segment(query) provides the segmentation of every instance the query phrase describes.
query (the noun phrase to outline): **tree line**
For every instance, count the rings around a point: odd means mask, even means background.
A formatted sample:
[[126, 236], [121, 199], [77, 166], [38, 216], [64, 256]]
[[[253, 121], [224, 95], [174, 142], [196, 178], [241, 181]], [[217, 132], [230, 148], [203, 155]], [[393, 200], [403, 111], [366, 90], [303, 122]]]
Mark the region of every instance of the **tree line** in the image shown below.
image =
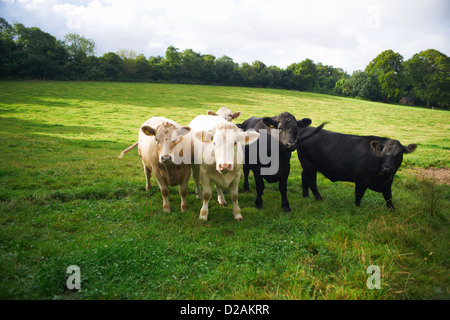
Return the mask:
[[189, 49], [181, 51], [173, 46], [168, 47], [164, 56], [152, 56], [148, 58], [131, 50], [122, 49], [114, 53], [108, 52], [101, 56], [95, 56], [95, 42], [75, 33], [68, 33], [62, 41], [36, 27], [26, 27], [20, 23], [10, 24], [4, 19], [0, 17], [0, 77], [4, 79], [75, 80], [154, 82], [239, 86], [283, 89], [316, 92], [370, 100], [397, 103], [404, 96], [414, 100], [415, 104], [450, 108], [450, 58], [433, 48], [416, 54], [410, 59], [405, 61], [402, 55], [391, 50], [387, 50], [379, 54], [366, 66], [365, 70], [359, 70], [350, 75], [342, 69], [305, 59], [298, 63], [294, 63], [283, 69], [276, 66], [267, 66], [260, 61], [238, 64], [226, 55], [218, 58], [209, 54], [202, 54]]

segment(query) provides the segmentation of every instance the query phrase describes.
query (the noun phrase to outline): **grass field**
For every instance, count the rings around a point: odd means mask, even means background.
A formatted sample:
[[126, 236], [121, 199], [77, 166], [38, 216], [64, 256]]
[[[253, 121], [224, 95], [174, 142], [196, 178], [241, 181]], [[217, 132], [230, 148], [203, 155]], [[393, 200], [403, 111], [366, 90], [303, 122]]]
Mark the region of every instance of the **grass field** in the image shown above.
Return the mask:
[[[158, 84], [76, 82], [3, 82], [0, 86], [0, 298], [5, 299], [450, 299], [450, 280], [449, 185], [426, 180], [417, 175], [417, 168], [448, 168], [450, 149], [450, 112], [370, 102], [309, 93], [266, 89]], [[138, 129], [150, 116], [166, 116], [185, 126], [197, 115], [223, 106], [242, 111], [241, 122], [250, 116], [275, 115], [287, 110], [299, 118], [310, 117], [314, 126], [328, 120], [327, 129], [346, 133], [388, 136], [400, 140], [403, 144], [418, 143], [416, 152], [406, 155], [393, 186], [394, 211], [386, 210], [382, 195], [368, 190], [359, 209], [353, 205], [353, 183], [333, 183], [318, 175], [318, 187], [325, 199], [321, 203], [301, 197], [301, 167], [294, 153], [287, 191], [293, 213], [283, 213], [277, 184], [266, 184], [263, 210], [254, 209], [255, 192], [254, 181], [250, 179], [251, 193], [239, 193], [244, 222], [234, 222], [230, 205], [224, 209], [215, 201], [211, 201], [208, 223], [198, 220], [201, 201], [195, 198], [195, 187], [192, 177], [189, 186], [188, 213], [180, 213], [178, 189], [172, 187], [170, 197], [172, 213], [162, 213], [162, 198], [154, 178], [150, 192], [145, 192], [145, 181], [141, 163], [135, 149], [119, 161], [118, 154], [137, 140]], [[66, 268], [71, 265], [79, 265], [81, 273], [81, 290], [68, 290]], [[368, 289], [366, 282], [370, 274], [365, 272], [371, 264], [381, 268], [381, 289]]]

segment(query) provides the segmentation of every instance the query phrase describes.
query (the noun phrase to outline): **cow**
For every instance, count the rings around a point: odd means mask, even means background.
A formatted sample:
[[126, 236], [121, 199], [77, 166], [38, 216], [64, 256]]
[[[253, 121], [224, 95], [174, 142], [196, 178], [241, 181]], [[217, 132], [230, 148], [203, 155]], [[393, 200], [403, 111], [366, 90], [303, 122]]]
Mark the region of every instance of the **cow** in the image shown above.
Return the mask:
[[317, 171], [321, 172], [324, 176], [334, 182], [339, 181], [346, 181], [355, 183], [355, 205], [359, 207], [364, 194], [367, 189], [382, 193], [388, 208], [393, 209], [391, 188], [394, 176], [402, 162], [404, 153], [413, 153], [417, 147], [416, 143], [404, 146], [397, 140], [375, 136], [359, 136], [322, 130], [305, 140], [301, 140], [302, 136], [307, 135], [315, 128], [310, 127], [299, 131], [297, 135], [298, 144], [297, 151], [298, 158], [302, 166], [302, 181], [303, 197], [309, 197], [308, 190], [312, 191], [316, 200], [323, 200], [318, 190], [316, 180]]
[[[255, 132], [244, 132], [236, 127], [233, 123], [226, 121], [224, 118], [210, 115], [199, 115], [190, 122], [193, 147], [193, 163], [192, 165], [193, 175], [197, 188], [197, 197], [203, 199], [203, 205], [201, 209], [199, 218], [206, 221], [208, 218], [208, 206], [212, 193], [211, 182], [216, 185], [218, 197], [218, 201], [223, 207], [227, 206], [222, 189], [229, 189], [231, 199], [233, 206], [233, 215], [235, 220], [242, 220], [243, 218], [238, 203], [238, 188], [241, 174], [241, 170], [243, 159], [243, 146], [252, 143], [258, 139], [259, 134]], [[200, 181], [201, 182], [202, 192], [200, 189]]]
[[[252, 170], [255, 180], [257, 194], [255, 202], [255, 207], [259, 209], [263, 207], [262, 197], [264, 189], [264, 180], [270, 183], [278, 182], [279, 189], [282, 199], [281, 208], [286, 212], [290, 212], [291, 210], [287, 196], [287, 182], [290, 171], [290, 164], [291, 154], [296, 148], [296, 139], [297, 131], [301, 128], [305, 128], [311, 124], [311, 119], [305, 118], [301, 120], [297, 120], [292, 114], [285, 112], [277, 116], [271, 117], [251, 117], [238, 126], [245, 131], [254, 130], [261, 134], [263, 129], [269, 133], [265, 143], [261, 135], [257, 150], [246, 147], [245, 152], [245, 159], [243, 167], [244, 175], [244, 193], [249, 191], [248, 175], [250, 170]], [[262, 158], [266, 156], [270, 157], [270, 162], [266, 159]]]
[[241, 111], [238, 111], [233, 113], [229, 108], [225, 107], [221, 107], [217, 112], [215, 112], [211, 110], [207, 111], [207, 115], [217, 116], [221, 117], [230, 122], [232, 122], [232, 120], [239, 118], [241, 115]]
[[169, 213], [171, 211], [168, 197], [169, 193], [169, 186], [179, 186], [179, 193], [181, 197], [181, 212], [187, 211], [187, 203], [186, 199], [188, 183], [190, 177], [191, 167], [191, 150], [190, 127], [180, 125], [174, 121], [163, 117], [152, 117], [140, 127], [138, 141], [120, 154], [119, 158], [138, 145], [138, 152], [143, 164], [146, 181], [146, 190], [148, 191], [151, 186], [150, 180], [152, 172], [159, 186], [163, 199], [163, 211]]

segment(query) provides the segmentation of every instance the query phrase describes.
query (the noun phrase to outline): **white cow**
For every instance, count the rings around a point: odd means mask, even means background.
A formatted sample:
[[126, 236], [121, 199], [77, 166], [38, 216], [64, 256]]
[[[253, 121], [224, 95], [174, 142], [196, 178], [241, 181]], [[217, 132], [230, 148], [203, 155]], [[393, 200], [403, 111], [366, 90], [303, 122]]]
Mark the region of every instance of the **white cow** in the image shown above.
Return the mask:
[[[249, 144], [257, 140], [259, 136], [258, 132], [250, 131], [244, 132], [230, 122], [221, 117], [206, 115], [199, 115], [190, 122], [191, 133], [193, 146], [193, 176], [197, 186], [197, 197], [203, 198], [203, 205], [200, 212], [200, 219], [207, 221], [208, 215], [208, 204], [212, 194], [211, 182], [215, 183], [217, 191], [219, 203], [223, 206], [227, 206], [222, 189], [229, 189], [231, 198], [233, 205], [233, 215], [236, 220], [242, 220], [241, 210], [238, 205], [238, 188], [243, 160], [243, 145]], [[202, 187], [202, 193], [199, 188], [200, 180]]]
[[152, 171], [163, 195], [163, 210], [170, 213], [170, 206], [168, 197], [169, 193], [169, 186], [174, 186], [179, 185], [179, 191], [181, 198], [181, 211], [185, 212], [187, 208], [186, 196], [191, 167], [191, 150], [190, 127], [183, 127], [174, 121], [161, 117], [153, 117], [146, 121], [140, 128], [138, 142], [126, 149], [120, 154], [119, 158], [132, 149], [137, 146], [144, 167], [144, 171], [146, 179], [146, 190], [149, 190]]
[[207, 115], [209, 115], [221, 117], [230, 122], [232, 122], [232, 120], [237, 119], [240, 115], [241, 117], [241, 111], [238, 111], [233, 113], [229, 108], [225, 107], [221, 107], [217, 112], [215, 112], [211, 110], [207, 111]]

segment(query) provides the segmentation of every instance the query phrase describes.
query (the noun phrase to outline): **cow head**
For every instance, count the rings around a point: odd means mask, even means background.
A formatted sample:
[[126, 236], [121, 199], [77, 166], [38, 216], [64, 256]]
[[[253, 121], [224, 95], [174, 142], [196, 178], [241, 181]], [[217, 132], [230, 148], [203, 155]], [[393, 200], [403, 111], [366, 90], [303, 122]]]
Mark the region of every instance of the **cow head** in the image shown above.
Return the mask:
[[414, 144], [411, 144], [407, 146], [404, 146], [397, 140], [388, 139], [385, 143], [380, 142], [382, 141], [373, 140], [370, 142], [370, 146], [376, 156], [382, 158], [382, 163], [379, 174], [389, 176], [393, 175], [397, 171], [400, 166], [402, 162], [404, 153], [411, 153], [415, 151], [418, 145]]
[[156, 129], [149, 126], [143, 126], [141, 129], [143, 133], [149, 136], [154, 136], [155, 140], [156, 149], [158, 156], [158, 161], [165, 164], [176, 163], [178, 164], [178, 160], [183, 156], [182, 149], [178, 148], [177, 147], [183, 139], [190, 131], [190, 127], [185, 127], [177, 128], [174, 124], [167, 122], [163, 122], [163, 123], [156, 128]]
[[302, 128], [305, 128], [311, 124], [311, 119], [307, 118], [297, 121], [295, 117], [291, 113], [285, 112], [278, 116], [272, 117], [266, 117], [262, 118], [262, 122], [268, 127], [271, 128], [278, 129], [279, 139], [280, 144], [287, 150], [292, 152], [296, 147], [296, 138], [298, 130]]
[[219, 116], [222, 117], [226, 120], [230, 122], [234, 119], [236, 119], [241, 115], [241, 111], [238, 111], [233, 113], [230, 109], [226, 107], [221, 107], [217, 112], [217, 113], [211, 110], [210, 109], [207, 113], [207, 115]]
[[223, 174], [233, 170], [235, 165], [243, 163], [243, 153], [242, 146], [249, 144], [257, 140], [259, 136], [259, 132], [251, 131], [244, 132], [236, 127], [233, 123], [219, 123], [215, 128], [207, 131], [198, 131], [194, 133], [194, 138], [208, 144], [211, 152], [210, 154], [214, 161], [205, 161], [211, 163], [216, 162], [216, 170]]

